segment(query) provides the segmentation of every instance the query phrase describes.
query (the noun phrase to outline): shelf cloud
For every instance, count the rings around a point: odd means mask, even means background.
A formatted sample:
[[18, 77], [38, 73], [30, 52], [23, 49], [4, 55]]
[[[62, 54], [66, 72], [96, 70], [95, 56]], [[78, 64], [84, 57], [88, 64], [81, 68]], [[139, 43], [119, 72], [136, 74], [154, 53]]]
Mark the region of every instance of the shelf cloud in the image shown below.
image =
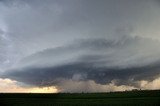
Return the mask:
[[94, 0], [67, 0], [69, 1], [61, 0], [15, 0], [11, 1], [7, 0], [0, 0], [0, 50], [0, 77], [2, 81], [7, 78], [11, 80], [23, 83], [26, 85], [38, 87], [50, 87], [54, 86], [59, 92], [99, 92], [123, 90], [129, 90], [137, 88], [140, 89], [159, 89], [160, 67], [160, 36], [159, 28], [160, 22], [160, 12], [159, 1], [139, 0], [130, 1], [126, 0], [111, 0], [113, 1], [103, 0], [98, 1]]

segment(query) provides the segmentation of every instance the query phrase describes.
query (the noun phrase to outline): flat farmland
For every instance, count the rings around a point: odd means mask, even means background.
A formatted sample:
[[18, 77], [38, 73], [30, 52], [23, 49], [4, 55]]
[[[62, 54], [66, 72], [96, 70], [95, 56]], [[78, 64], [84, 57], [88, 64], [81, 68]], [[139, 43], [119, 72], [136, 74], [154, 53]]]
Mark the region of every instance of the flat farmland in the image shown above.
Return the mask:
[[1, 93], [0, 96], [0, 106], [160, 106], [160, 90], [142, 90], [138, 91], [132, 91], [118, 92], [100, 93], [58, 93], [54, 94], [50, 93], [51, 94], [24, 93]]

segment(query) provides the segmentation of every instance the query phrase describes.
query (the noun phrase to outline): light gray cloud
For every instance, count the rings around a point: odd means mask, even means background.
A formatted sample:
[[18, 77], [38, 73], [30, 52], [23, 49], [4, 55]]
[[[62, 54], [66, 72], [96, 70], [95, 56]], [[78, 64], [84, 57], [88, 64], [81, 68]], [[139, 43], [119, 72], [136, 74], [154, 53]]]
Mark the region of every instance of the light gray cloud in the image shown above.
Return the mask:
[[[29, 55], [43, 49], [61, 46], [73, 40], [81, 38], [100, 37], [104, 37], [108, 39], [111, 38], [118, 39], [120, 35], [115, 33], [115, 29], [122, 29], [122, 30], [126, 29], [125, 34], [126, 32], [133, 33], [128, 31], [128, 27], [133, 27], [133, 30], [140, 26], [146, 29], [146, 26], [150, 26], [154, 28], [155, 25], [151, 25], [151, 20], [153, 15], [158, 14], [153, 10], [158, 10], [155, 5], [149, 1], [132, 1], [128, 2], [124, 0], [120, 1], [108, 1], [104, 0], [98, 1], [94, 1], [86, 0], [88, 1], [81, 0], [77, 1], [71, 0], [67, 1], [63, 0], [58, 1], [56, 0], [50, 0], [44, 1], [40, 0], [28, 1], [12, 0], [14, 1], [5, 1], [1, 3], [1, 13], [2, 19], [5, 23], [9, 30], [10, 37], [15, 44], [15, 48], [24, 55]], [[147, 7], [153, 7], [153, 6], [157, 9], [151, 9]], [[145, 23], [149, 23], [144, 26], [141, 26]], [[142, 29], [144, 33], [145, 29]], [[158, 20], [158, 18], [154, 20]], [[145, 22], [144, 20], [145, 17]]]

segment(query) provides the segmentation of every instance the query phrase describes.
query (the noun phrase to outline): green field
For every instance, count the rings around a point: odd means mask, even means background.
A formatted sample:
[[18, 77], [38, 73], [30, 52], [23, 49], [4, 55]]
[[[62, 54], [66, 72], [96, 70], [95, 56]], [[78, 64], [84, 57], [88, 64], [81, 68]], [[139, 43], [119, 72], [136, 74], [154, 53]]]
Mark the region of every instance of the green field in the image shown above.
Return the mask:
[[160, 90], [155, 90], [151, 91], [135, 91], [119, 92], [101, 93], [66, 93], [48, 94], [44, 94], [20, 93], [1, 93], [0, 96], [0, 106], [129, 106], [160, 106]]

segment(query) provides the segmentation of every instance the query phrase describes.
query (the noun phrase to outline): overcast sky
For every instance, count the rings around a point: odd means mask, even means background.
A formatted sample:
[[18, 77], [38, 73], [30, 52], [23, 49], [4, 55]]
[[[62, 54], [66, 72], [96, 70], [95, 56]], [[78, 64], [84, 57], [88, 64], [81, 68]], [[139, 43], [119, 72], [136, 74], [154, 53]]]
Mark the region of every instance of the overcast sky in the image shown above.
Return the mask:
[[[0, 92], [6, 92], [6, 87], [8, 92], [30, 92], [41, 89], [46, 91], [45, 87], [49, 88], [49, 92], [103, 92], [136, 89], [134, 88], [143, 89], [160, 89], [160, 30], [159, 32], [160, 24], [160, 0], [80, 0], [0, 0], [0, 83]], [[16, 89], [10, 89], [13, 85]]]

